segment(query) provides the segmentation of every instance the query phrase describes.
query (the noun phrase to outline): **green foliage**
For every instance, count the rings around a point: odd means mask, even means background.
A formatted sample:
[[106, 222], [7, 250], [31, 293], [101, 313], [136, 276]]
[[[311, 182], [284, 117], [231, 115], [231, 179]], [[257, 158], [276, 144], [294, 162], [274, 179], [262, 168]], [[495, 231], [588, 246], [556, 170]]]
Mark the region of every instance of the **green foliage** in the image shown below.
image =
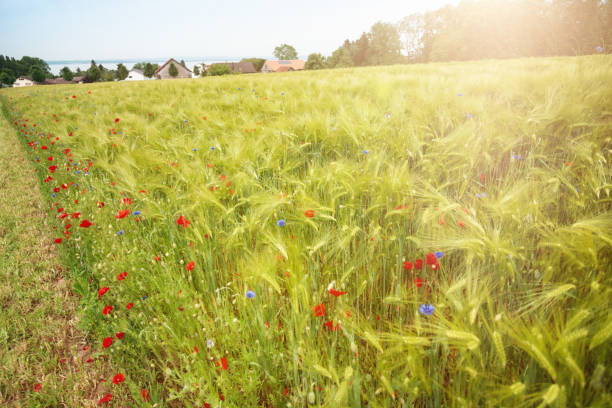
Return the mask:
[[[76, 127], [73, 137], [62, 137], [47, 153], [56, 157], [69, 148], [75, 163], [93, 161], [88, 175], [56, 171], [45, 189], [60, 188], [50, 203], [94, 222], [90, 229], [52, 214], [51, 225], [61, 232], [69, 221], [73, 235], [61, 245], [73, 276], [73, 288], [83, 299], [82, 325], [91, 333], [94, 347], [126, 375], [135, 402], [142, 388], [150, 390], [152, 406], [219, 404], [219, 391], [228, 406], [323, 406], [329, 407], [546, 406], [610, 406], [608, 367], [612, 357], [612, 275], [612, 190], [610, 186], [610, 115], [612, 71], [612, 55], [573, 58], [528, 59], [328, 70], [277, 76], [234, 76], [195, 81], [143, 81], [126, 92], [120, 83], [97, 86], [91, 95], [75, 85], [78, 108], [69, 110], [64, 97], [51, 87], [1, 90], [5, 113], [19, 129], [35, 120], [41, 132], [60, 135]], [[441, 250], [439, 268], [405, 269], [403, 264]], [[25, 144], [42, 180], [48, 175], [48, 163], [35, 163], [41, 151]], [[122, 330], [127, 334], [108, 349], [101, 349], [102, 339]], [[426, 302], [436, 308], [432, 315], [422, 315], [418, 308]], [[121, 219], [115, 217], [123, 208], [140, 213]], [[315, 317], [313, 308], [324, 303], [326, 317]], [[108, 132], [114, 118], [122, 119], [115, 127], [125, 133]], [[191, 222], [186, 229], [176, 223], [181, 214]], [[347, 293], [337, 298], [328, 292], [330, 286]], [[99, 301], [97, 291], [106, 285], [111, 290]], [[105, 304], [114, 307], [110, 317], [100, 314]], [[229, 370], [214, 364], [225, 356]], [[58, 121], [43, 112], [63, 112]], [[115, 277], [124, 270], [129, 274], [122, 282]], [[257, 295], [250, 300], [244, 296], [248, 289]]]
[[118, 80], [125, 80], [129, 74], [129, 72], [126, 67], [122, 64], [121, 63], [117, 65], [117, 67], [116, 76]]
[[298, 58], [297, 50], [292, 46], [287, 44], [282, 44], [274, 48], [273, 54], [277, 59], [282, 60], [294, 60]]
[[194, 66], [193, 73], [196, 77], [199, 76], [200, 76], [200, 68], [197, 64], [195, 65]]
[[311, 70], [324, 69], [326, 66], [326, 62], [325, 58], [322, 54], [318, 53], [313, 53], [308, 56], [308, 57], [305, 68], [309, 70]]
[[257, 72], [261, 72], [261, 70], [266, 60], [267, 59], [261, 58], [244, 58], [239, 62], [251, 62], [257, 71]]
[[35, 65], [30, 67], [30, 75], [35, 82], [37, 82], [41, 83], [45, 81], [46, 77], [44, 71], [39, 67]]
[[327, 59], [327, 63], [329, 67], [334, 68], [338, 68], [349, 67], [353, 66], [353, 62], [350, 51], [346, 46], [342, 46], [333, 52], [331, 56]]
[[212, 64], [209, 70], [208, 71], [208, 75], [211, 76], [219, 76], [224, 75], [231, 74], [231, 70], [228, 64], [222, 63], [215, 63], [217, 64]]
[[15, 79], [20, 76], [31, 75], [32, 67], [37, 67], [42, 71], [45, 78], [53, 78], [48, 65], [46, 62], [39, 58], [35, 57], [24, 56], [21, 60], [17, 60], [13, 57], [11, 57], [0, 55], [0, 73], [5, 72], [8, 76], [8, 78], [13, 78]]
[[[387, 65], [397, 63], [402, 61], [402, 57], [400, 53], [401, 45], [399, 34], [396, 28], [391, 24], [387, 23], [377, 22], [372, 27], [369, 36], [369, 43], [364, 43], [368, 45], [360, 45], [360, 41], [356, 44], [360, 47], [357, 56], [364, 52], [367, 57], [362, 61], [374, 65]], [[356, 64], [359, 61], [355, 59]], [[363, 48], [365, 51], [361, 51]]]
[[158, 64], [146, 63], [144, 66], [144, 76], [148, 78], [152, 78], [155, 72], [158, 68], [159, 67]]
[[12, 76], [12, 72], [7, 71], [4, 71], [0, 72], [0, 85], [2, 84], [11, 85], [15, 82], [16, 78]]
[[70, 69], [69, 67], [65, 66], [60, 71], [60, 75], [64, 80], [68, 81], [72, 81], [73, 77], [74, 79], [74, 74]]
[[169, 75], [173, 77], [177, 77], [177, 76], [179, 72], [177, 68], [174, 64], [175, 63], [171, 62], [169, 68]]
[[90, 82], [96, 82], [100, 80], [101, 78], [101, 72], [99, 68], [94, 64], [92, 64], [88, 70], [86, 72], [87, 81]]

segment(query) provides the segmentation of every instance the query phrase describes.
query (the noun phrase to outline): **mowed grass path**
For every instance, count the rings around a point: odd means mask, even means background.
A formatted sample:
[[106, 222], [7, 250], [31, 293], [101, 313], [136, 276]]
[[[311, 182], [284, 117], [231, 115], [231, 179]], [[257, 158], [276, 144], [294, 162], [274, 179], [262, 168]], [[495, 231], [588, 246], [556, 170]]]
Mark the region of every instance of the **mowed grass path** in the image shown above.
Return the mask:
[[76, 307], [78, 303], [70, 289], [70, 282], [61, 267], [57, 248], [50, 243], [52, 228], [46, 221], [46, 212], [35, 175], [12, 130], [4, 119], [0, 119], [0, 216], [0, 323], [0, 407], [87, 407], [96, 405], [105, 388], [101, 373], [107, 371], [108, 363], [94, 357], [84, 339], [84, 335], [77, 330]]

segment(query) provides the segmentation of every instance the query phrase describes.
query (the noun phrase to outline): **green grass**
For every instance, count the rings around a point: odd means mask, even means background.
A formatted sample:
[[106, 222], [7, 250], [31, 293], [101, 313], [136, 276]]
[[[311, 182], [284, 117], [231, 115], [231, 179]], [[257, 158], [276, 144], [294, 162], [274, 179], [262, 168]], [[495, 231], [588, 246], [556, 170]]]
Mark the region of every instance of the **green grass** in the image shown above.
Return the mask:
[[[51, 217], [58, 230], [73, 223], [60, 247], [73, 274], [73, 290], [81, 295], [82, 328], [92, 336], [96, 351], [108, 356], [127, 379], [112, 392], [131, 394], [134, 406], [147, 406], [140, 394], [144, 387], [158, 406], [201, 407], [205, 402], [215, 406], [418, 406], [604, 406], [610, 404], [611, 319], [612, 225], [611, 203], [612, 103], [612, 57], [595, 56], [383, 67], [183, 80], [9, 89], [0, 93], [7, 115], [36, 164], [46, 198], [69, 214], [80, 211], [80, 219]], [[403, 264], [441, 250], [440, 270], [404, 271]], [[101, 340], [121, 330], [126, 336], [103, 350]], [[432, 304], [436, 310], [430, 317], [418, 313], [420, 304]], [[329, 284], [348, 293], [337, 298], [328, 293]], [[315, 317], [314, 306], [325, 304], [326, 317]], [[230, 369], [221, 371], [215, 363], [225, 356]], [[185, 229], [175, 223], [181, 214], [191, 222]], [[142, 213], [115, 218], [122, 208]], [[59, 167], [44, 184], [50, 163]], [[94, 223], [90, 228], [77, 227], [84, 218]], [[98, 301], [98, 289], [108, 286], [110, 290]], [[419, 276], [426, 282], [420, 289], [413, 281]], [[108, 316], [101, 313], [107, 304], [114, 308]], [[252, 300], [244, 296], [248, 289], [257, 294]], [[127, 279], [116, 279], [125, 270]]]

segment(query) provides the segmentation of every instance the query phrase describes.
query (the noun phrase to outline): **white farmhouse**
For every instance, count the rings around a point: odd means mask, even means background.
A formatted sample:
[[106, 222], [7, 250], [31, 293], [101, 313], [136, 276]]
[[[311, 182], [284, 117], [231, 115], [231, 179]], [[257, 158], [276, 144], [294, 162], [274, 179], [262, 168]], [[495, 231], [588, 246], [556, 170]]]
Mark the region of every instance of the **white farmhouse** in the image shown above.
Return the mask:
[[139, 69], [133, 69], [129, 71], [128, 75], [125, 79], [125, 81], [136, 81], [149, 79], [144, 76], [144, 71]]
[[32, 86], [36, 84], [32, 79], [31, 77], [27, 76], [23, 76], [18, 78], [17, 79], [13, 84], [14, 87]]

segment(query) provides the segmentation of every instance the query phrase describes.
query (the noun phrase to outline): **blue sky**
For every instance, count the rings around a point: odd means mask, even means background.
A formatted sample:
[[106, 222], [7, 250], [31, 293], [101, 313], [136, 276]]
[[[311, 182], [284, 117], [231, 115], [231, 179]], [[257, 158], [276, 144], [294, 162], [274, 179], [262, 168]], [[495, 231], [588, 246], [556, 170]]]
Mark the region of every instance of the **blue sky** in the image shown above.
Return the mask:
[[318, 52], [328, 55], [346, 39], [355, 39], [378, 21], [394, 23], [411, 13], [436, 9], [446, 4], [457, 4], [459, 0], [308, 0], [304, 1], [278, 0], [96, 0], [69, 1], [65, 0], [0, 0], [0, 53], [18, 58], [24, 55], [36, 56], [48, 60], [163, 58], [171, 56], [180, 57], [207, 57], [217, 56], [230, 57], [271, 56], [275, 46], [284, 43], [292, 44], [301, 56], [306, 57], [309, 53]]

